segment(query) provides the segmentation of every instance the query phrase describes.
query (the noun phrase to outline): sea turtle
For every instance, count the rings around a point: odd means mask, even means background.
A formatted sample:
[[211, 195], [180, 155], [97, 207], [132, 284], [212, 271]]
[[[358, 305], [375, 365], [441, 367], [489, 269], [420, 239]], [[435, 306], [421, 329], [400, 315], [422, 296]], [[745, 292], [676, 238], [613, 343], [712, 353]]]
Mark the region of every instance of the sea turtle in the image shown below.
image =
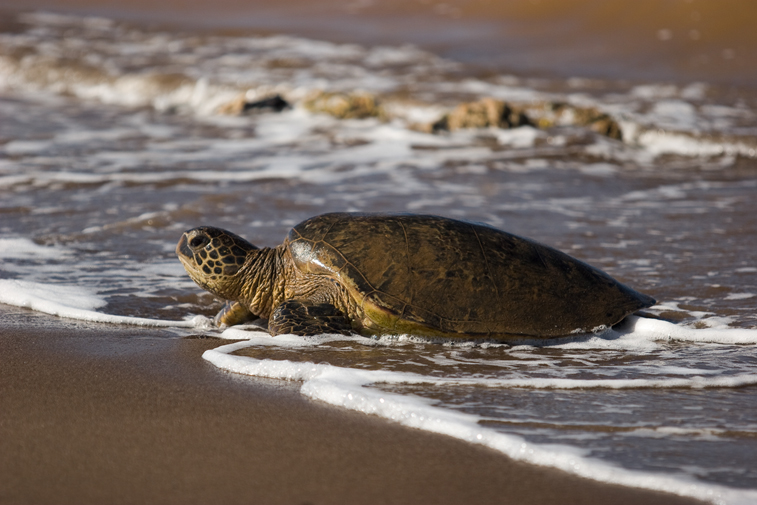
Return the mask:
[[333, 213], [315, 216], [295, 226], [280, 246], [260, 249], [233, 233], [213, 227], [198, 227], [184, 233], [175, 250], [191, 278], [201, 287], [229, 302], [216, 317], [217, 324], [235, 325], [256, 318], [267, 319], [270, 333], [308, 335], [323, 333], [398, 334], [469, 338], [555, 337], [587, 332], [616, 324], [631, 313], [654, 304], [655, 300], [622, 284], [601, 271], [548, 246], [483, 225], [430, 215]]

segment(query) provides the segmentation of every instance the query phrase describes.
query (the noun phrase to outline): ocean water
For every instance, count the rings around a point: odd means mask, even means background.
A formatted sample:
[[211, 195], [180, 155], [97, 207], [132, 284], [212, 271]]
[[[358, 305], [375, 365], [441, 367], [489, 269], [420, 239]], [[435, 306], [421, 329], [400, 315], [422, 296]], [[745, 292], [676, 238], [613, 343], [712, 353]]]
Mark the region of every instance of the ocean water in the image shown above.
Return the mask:
[[[17, 308], [93, 322], [167, 328], [177, 338], [200, 334], [239, 341], [205, 353], [205, 359], [231, 372], [302, 382], [302, 393], [315, 399], [492, 447], [513, 457], [603, 481], [662, 490], [722, 503], [755, 503], [757, 497], [757, 93], [715, 84], [478, 74], [462, 64], [408, 45], [363, 46], [290, 36], [168, 31], [99, 18], [28, 12], [13, 19], [0, 34], [0, 314]], [[423, 212], [486, 223], [552, 245], [657, 298], [659, 304], [607, 332], [546, 341], [457, 342], [401, 337], [270, 337], [255, 326], [216, 329], [210, 322], [223, 303], [193, 284], [173, 254], [182, 231], [204, 224], [227, 228], [261, 246], [279, 245], [291, 226], [310, 216], [331, 211]], [[458, 106], [488, 96], [521, 107], [536, 126], [471, 128], [433, 133], [428, 126]], [[308, 103], [361, 94], [381, 105], [363, 117], [339, 118]], [[293, 106], [284, 110], [239, 113], [239, 104], [279, 94]], [[606, 136], [581, 119], [592, 109], [607, 114], [622, 132], [622, 139]]]

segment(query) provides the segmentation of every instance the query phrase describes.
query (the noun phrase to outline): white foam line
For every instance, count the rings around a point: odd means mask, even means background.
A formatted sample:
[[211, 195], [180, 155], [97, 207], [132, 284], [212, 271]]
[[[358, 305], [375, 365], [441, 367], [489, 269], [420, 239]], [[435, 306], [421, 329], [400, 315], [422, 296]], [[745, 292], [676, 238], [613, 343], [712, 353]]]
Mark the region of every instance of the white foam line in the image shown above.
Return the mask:
[[706, 378], [699, 376], [688, 378], [630, 379], [602, 379], [598, 380], [584, 379], [541, 378], [523, 379], [492, 379], [484, 380], [470, 379], [426, 380], [422, 382], [440, 385], [447, 385], [451, 384], [538, 389], [640, 389], [663, 388], [688, 388], [692, 389], [715, 388], [731, 388], [757, 384], [757, 374], [741, 374], [732, 376]]
[[666, 492], [707, 500], [717, 504], [744, 505], [757, 502], [757, 491], [732, 489], [720, 486], [704, 484], [667, 475], [627, 470], [593, 459], [581, 456], [568, 447], [561, 451], [553, 446], [548, 449], [517, 436], [497, 432], [479, 425], [477, 416], [443, 409], [430, 405], [431, 401], [365, 388], [369, 384], [386, 381], [388, 372], [346, 369], [325, 364], [297, 363], [284, 360], [260, 360], [249, 357], [229, 355], [237, 350], [254, 345], [254, 340], [224, 346], [204, 352], [203, 358], [219, 367], [237, 373], [272, 378], [304, 381], [300, 392], [306, 396], [349, 409], [386, 418], [407, 426], [447, 435], [472, 443], [480, 444], [497, 450], [514, 459], [534, 464], [553, 467], [583, 477], [603, 482]]
[[209, 326], [208, 319], [202, 316], [196, 316], [187, 320], [165, 320], [135, 317], [111, 315], [97, 312], [78, 309], [71, 309], [66, 307], [63, 311], [59, 312], [54, 307], [50, 310], [45, 310], [35, 307], [30, 307], [35, 310], [49, 314], [69, 319], [74, 319], [91, 322], [149, 327], [206, 328]]
[[649, 340], [669, 340], [708, 343], [737, 344], [757, 344], [757, 329], [725, 328], [713, 328], [697, 329], [678, 325], [664, 321], [648, 318], [632, 316], [628, 320], [632, 332], [642, 335]]
[[[693, 328], [679, 325], [661, 320], [636, 316], [629, 316], [621, 328], [608, 329], [600, 333], [544, 339], [529, 337], [516, 338], [503, 342], [491, 342], [484, 339], [478, 343], [486, 345], [505, 345], [515, 348], [547, 347], [561, 349], [585, 350], [596, 349], [634, 350], [660, 348], [655, 342], [676, 341], [732, 345], [737, 344], [757, 344], [757, 329], [732, 328], [728, 327], [714, 328]], [[376, 339], [357, 336], [339, 337], [323, 335], [318, 338], [307, 338], [297, 337], [291, 342], [287, 341], [291, 346], [296, 342], [297, 347], [312, 346], [335, 340], [354, 340], [364, 345], [390, 345], [410, 342], [421, 343], [442, 343], [454, 346], [468, 347], [476, 343], [453, 338], [445, 339], [404, 335], [385, 335]], [[233, 328], [228, 328], [222, 337], [232, 339], [246, 339], [251, 338], [245, 328], [238, 326]], [[281, 345], [288, 336], [282, 335], [276, 337], [277, 345]], [[639, 383], [639, 387], [656, 387]], [[588, 383], [583, 387], [592, 387]]]
[[[704, 377], [697, 375], [687, 378], [670, 377], [646, 379], [585, 379], [545, 378], [512, 379], [474, 378], [439, 378], [412, 373], [371, 371], [371, 383], [428, 384], [438, 386], [483, 386], [491, 388], [566, 389], [625, 389], [686, 388], [693, 389], [716, 388], [733, 388], [757, 384], [757, 374], [743, 374], [715, 377]], [[325, 335], [307, 339], [291, 335], [280, 335], [274, 338], [262, 330], [253, 332], [236, 326], [225, 330], [220, 336], [225, 339], [236, 340], [246, 340], [242, 346], [271, 346], [291, 348], [311, 347], [337, 340], [343, 341], [346, 337]], [[235, 370], [241, 373], [274, 378], [283, 378], [278, 375], [280, 361], [261, 360], [255, 370], [246, 372]], [[311, 363], [301, 363], [302, 370], [310, 370], [314, 374], [319, 373], [319, 366]], [[298, 376], [286, 377], [290, 380], [309, 380], [310, 376]], [[230, 369], [231, 362], [224, 362], [223, 368]], [[356, 374], [362, 371], [352, 369]], [[365, 337], [354, 337], [361, 340]]]
[[256, 171], [226, 172], [220, 173], [209, 171], [184, 172], [176, 171], [145, 173], [119, 173], [103, 174], [68, 172], [61, 172], [51, 173], [30, 171], [23, 175], [16, 175], [0, 177], [0, 187], [6, 187], [19, 184], [27, 184], [44, 185], [62, 182], [81, 184], [94, 184], [112, 182], [141, 183], [145, 184], [177, 180], [192, 180], [200, 182], [217, 182], [221, 181], [240, 182], [247, 182], [271, 176], [270, 172], [263, 169]]
[[[31, 185], [43, 187], [56, 183], [91, 184], [119, 183], [148, 184], [177, 181], [188, 181], [198, 183], [221, 182], [231, 182], [242, 183], [271, 178], [284, 179], [293, 179], [298, 178], [305, 181], [328, 182], [334, 180], [342, 181], [347, 177], [359, 177], [369, 173], [376, 173], [376, 169], [371, 166], [365, 166], [361, 169], [357, 168], [348, 173], [334, 173], [332, 166], [316, 169], [310, 166], [312, 159], [301, 157], [292, 157], [281, 159], [272, 159], [268, 165], [258, 166], [251, 170], [246, 169], [235, 171], [214, 172], [209, 170], [201, 171], [173, 171], [146, 173], [133, 172], [129, 173], [112, 173], [102, 174], [74, 172], [60, 172], [50, 173], [38, 171], [29, 171], [21, 175], [0, 176], [0, 187], [10, 187], [18, 185]], [[230, 165], [246, 167], [247, 163], [242, 164], [234, 162]], [[253, 162], [257, 165], [263, 160], [257, 159]]]
[[649, 130], [638, 135], [636, 142], [654, 156], [659, 156], [665, 154], [677, 154], [685, 156], [694, 156], [698, 157], [705, 156], [735, 155], [739, 154], [748, 157], [755, 157], [756, 151], [755, 147], [741, 142], [715, 142], [700, 138], [692, 137], [684, 133], [661, 132], [657, 130]]
[[0, 303], [31, 309], [40, 312], [60, 317], [91, 322], [156, 327], [206, 328], [210, 325], [209, 319], [203, 316], [196, 316], [187, 320], [177, 321], [113, 315], [97, 312], [91, 309], [106, 305], [105, 301], [75, 286], [60, 286], [15, 280], [0, 280]]

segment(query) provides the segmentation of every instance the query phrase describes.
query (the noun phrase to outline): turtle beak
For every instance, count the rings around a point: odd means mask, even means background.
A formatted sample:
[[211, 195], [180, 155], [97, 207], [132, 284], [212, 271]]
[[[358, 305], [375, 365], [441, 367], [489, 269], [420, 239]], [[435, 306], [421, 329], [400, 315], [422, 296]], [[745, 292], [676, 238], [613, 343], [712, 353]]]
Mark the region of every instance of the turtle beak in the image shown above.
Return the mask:
[[189, 248], [187, 234], [183, 233], [178, 243], [175, 251], [177, 255], [180, 259], [183, 257], [187, 259], [193, 259], [193, 251]]

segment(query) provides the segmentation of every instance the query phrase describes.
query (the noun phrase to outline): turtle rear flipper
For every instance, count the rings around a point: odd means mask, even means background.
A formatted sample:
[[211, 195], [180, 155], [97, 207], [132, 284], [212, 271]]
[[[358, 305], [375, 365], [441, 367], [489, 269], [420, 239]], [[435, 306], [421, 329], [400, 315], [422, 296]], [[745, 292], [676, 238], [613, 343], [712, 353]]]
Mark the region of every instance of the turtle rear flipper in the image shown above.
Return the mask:
[[219, 326], [224, 325], [231, 326], [253, 321], [258, 318], [244, 305], [238, 302], [227, 301], [225, 305], [214, 318], [214, 322]]
[[304, 336], [323, 334], [336, 334], [349, 335], [354, 333], [346, 316], [334, 306], [330, 304], [317, 304], [305, 301], [293, 300], [287, 300], [275, 308], [269, 320], [268, 330], [272, 335], [289, 334]]

